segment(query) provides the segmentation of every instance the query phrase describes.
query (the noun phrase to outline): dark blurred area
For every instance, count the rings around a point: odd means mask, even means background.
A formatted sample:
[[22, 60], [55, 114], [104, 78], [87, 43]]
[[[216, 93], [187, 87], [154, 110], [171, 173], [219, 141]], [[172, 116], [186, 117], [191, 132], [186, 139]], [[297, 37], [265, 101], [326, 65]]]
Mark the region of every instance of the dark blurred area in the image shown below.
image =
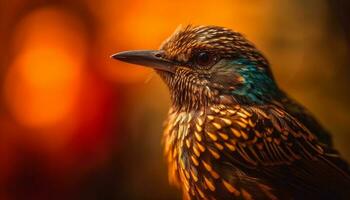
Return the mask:
[[166, 165], [163, 158], [161, 144], [162, 126], [170, 102], [166, 87], [151, 70], [111, 60], [110, 55], [121, 50], [138, 49], [156, 49], [165, 38], [180, 24], [212, 24], [229, 27], [243, 33], [263, 51], [270, 61], [273, 72], [280, 86], [314, 113], [324, 126], [332, 132], [336, 148], [350, 162], [350, 58], [350, 2], [345, 0], [297, 0], [293, 1], [261, 0], [243, 1], [235, 0], [213, 1], [209, 0], [191, 1], [133, 0], [0, 0], [0, 200], [82, 199], [87, 200], [107, 199], [181, 199], [181, 194], [174, 188], [168, 185]]

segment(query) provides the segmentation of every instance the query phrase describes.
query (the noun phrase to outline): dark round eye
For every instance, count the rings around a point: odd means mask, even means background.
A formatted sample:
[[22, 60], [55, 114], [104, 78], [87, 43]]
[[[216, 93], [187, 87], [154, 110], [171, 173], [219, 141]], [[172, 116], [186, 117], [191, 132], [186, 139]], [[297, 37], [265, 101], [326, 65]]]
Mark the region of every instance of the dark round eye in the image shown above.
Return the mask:
[[212, 64], [213, 60], [213, 56], [210, 53], [206, 52], [199, 52], [196, 56], [195, 60], [197, 65], [202, 66], [207, 66], [211, 64]]

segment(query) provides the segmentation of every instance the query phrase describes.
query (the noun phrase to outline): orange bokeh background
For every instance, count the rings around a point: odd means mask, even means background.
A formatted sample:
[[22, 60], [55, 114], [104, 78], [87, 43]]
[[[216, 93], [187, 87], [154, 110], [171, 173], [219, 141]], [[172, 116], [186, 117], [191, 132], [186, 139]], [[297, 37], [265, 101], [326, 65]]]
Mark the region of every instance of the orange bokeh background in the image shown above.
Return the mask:
[[119, 0], [46, 0], [15, 0], [0, 2], [0, 160], [0, 200], [27, 199], [181, 199], [179, 192], [167, 184], [166, 166], [163, 160], [160, 143], [162, 123], [170, 103], [166, 87], [152, 70], [111, 60], [109, 56], [118, 51], [134, 49], [156, 49], [167, 36], [171, 34], [179, 24], [212, 24], [229, 27], [242, 32], [266, 54], [272, 65], [272, 69], [280, 86], [311, 110], [333, 134], [335, 144], [345, 158], [350, 160], [349, 136], [350, 112], [349, 75], [349, 29], [345, 26], [348, 15], [344, 14], [348, 5], [344, 0], [338, 0], [343, 4], [334, 4], [327, 0], [295, 1], [260, 0], [248, 1], [233, 0], [203, 1]]

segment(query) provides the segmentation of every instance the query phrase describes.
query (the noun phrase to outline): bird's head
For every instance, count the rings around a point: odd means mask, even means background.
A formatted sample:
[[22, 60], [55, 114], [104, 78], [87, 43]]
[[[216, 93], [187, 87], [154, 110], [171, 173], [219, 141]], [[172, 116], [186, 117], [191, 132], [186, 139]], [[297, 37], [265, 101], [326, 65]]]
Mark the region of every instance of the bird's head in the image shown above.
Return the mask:
[[113, 55], [113, 58], [127, 62], [151, 67], [155, 69], [169, 87], [171, 93], [173, 105], [180, 109], [197, 109], [203, 106], [214, 103], [231, 104], [229, 103], [252, 104], [261, 104], [274, 99], [278, 94], [278, 88], [273, 78], [267, 61], [263, 55], [254, 46], [239, 33], [226, 28], [215, 26], [187, 26], [184, 28], [178, 28], [169, 38], [164, 41], [159, 50], [142, 50], [121, 52]]

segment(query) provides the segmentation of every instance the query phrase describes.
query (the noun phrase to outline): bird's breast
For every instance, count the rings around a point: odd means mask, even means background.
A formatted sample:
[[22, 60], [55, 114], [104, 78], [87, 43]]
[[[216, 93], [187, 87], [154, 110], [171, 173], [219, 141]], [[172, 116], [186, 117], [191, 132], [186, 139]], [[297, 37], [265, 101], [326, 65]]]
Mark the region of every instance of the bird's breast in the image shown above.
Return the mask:
[[[222, 166], [225, 161], [224, 155], [235, 150], [235, 141], [229, 141], [229, 134], [222, 131], [232, 125], [232, 115], [237, 116], [235, 120], [239, 120], [239, 116], [235, 113], [238, 108], [229, 108], [222, 105], [208, 107], [204, 110], [188, 112], [181, 112], [170, 110], [167, 121], [165, 125], [163, 142], [164, 146], [164, 151], [168, 164], [169, 181], [173, 184], [179, 186], [188, 197], [199, 196], [203, 198], [209, 194], [213, 195], [224, 189], [226, 191], [223, 193], [238, 194], [234, 186], [224, 179], [225, 177], [224, 171], [228, 171], [235, 172], [232, 166]], [[245, 123], [238, 121], [235, 123]], [[226, 167], [231, 168], [226, 170]], [[230, 114], [231, 118], [228, 117]]]
[[166, 121], [163, 138], [164, 151], [168, 164], [169, 172], [169, 179], [170, 183], [180, 186], [182, 186], [189, 188], [188, 178], [192, 177], [192, 178], [196, 179], [197, 170], [195, 165], [199, 165], [199, 157], [201, 152], [204, 151], [204, 145], [199, 143], [202, 139], [201, 133], [203, 129], [204, 121], [204, 111], [192, 112], [177, 112], [170, 110], [167, 122]]

